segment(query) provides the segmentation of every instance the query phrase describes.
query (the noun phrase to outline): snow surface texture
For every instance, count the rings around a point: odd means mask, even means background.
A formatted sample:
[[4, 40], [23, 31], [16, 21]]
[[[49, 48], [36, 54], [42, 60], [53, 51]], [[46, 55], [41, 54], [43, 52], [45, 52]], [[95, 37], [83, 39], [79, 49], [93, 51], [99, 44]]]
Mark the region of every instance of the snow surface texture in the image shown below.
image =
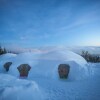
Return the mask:
[[43, 100], [43, 91], [41, 91], [37, 84], [35, 83], [37, 82], [32, 81], [17, 79], [15, 77], [5, 74], [0, 74], [0, 100]]
[[[11, 54], [11, 56], [13, 57], [9, 59], [9, 56], [8, 59], [4, 60], [4, 63], [1, 64], [2, 67], [6, 60], [7, 61], [12, 61], [12, 64], [8, 73], [15, 76], [19, 77], [19, 73], [17, 69], [17, 67], [21, 64], [28, 64], [32, 67], [29, 73], [29, 78], [37, 77], [41, 77], [57, 79], [59, 78], [58, 72], [58, 68], [59, 64], [69, 64], [70, 66], [70, 73], [68, 79], [73, 80], [79, 80], [85, 78], [88, 74], [88, 70], [86, 65], [87, 63], [84, 58], [83, 58], [77, 54], [74, 53], [70, 51], [51, 51], [51, 52], [40, 54], [26, 53], [22, 53], [15, 56]], [[6, 57], [6, 55], [3, 56]], [[6, 54], [9, 55], [10, 55], [10, 54]]]

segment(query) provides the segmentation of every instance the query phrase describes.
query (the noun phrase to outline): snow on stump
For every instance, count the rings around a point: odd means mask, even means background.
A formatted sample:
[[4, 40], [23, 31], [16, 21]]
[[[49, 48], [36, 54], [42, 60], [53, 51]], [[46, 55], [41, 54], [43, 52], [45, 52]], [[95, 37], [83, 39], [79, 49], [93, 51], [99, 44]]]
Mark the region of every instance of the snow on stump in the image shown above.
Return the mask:
[[58, 66], [58, 70], [59, 76], [61, 78], [67, 79], [69, 73], [70, 67], [68, 64], [61, 64]]
[[12, 63], [13, 62], [6, 62], [4, 65], [4, 67], [8, 73], [10, 67]]
[[31, 68], [28, 64], [22, 64], [18, 67], [17, 68], [20, 74], [20, 77], [27, 77], [29, 72]]

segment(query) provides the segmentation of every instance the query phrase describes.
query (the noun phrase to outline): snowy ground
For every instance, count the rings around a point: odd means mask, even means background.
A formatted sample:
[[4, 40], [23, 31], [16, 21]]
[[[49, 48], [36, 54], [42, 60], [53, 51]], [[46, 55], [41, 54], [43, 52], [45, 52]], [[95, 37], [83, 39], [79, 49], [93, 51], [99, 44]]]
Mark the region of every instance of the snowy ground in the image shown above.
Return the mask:
[[52, 80], [52, 81], [48, 79], [33, 79], [46, 91], [47, 95], [47, 99], [45, 100], [100, 100], [100, 64], [96, 65], [95, 63], [94, 66], [88, 66], [93, 68], [92, 69], [94, 70], [94, 75], [87, 78], [88, 79], [78, 81], [60, 80], [61, 79], [57, 80]]
[[[26, 53], [18, 55], [7, 54], [0, 57], [1, 61], [0, 62], [0, 100], [100, 100], [100, 63], [93, 64], [89, 63], [87, 64], [85, 60], [81, 57], [71, 52], [67, 51], [69, 53], [67, 54], [63, 53], [65, 52], [56, 53], [54, 52], [48, 53], [44, 55], [38, 55]], [[71, 71], [67, 80], [62, 80], [57, 77], [59, 75], [55, 72], [57, 72], [57, 65], [60, 63], [65, 63], [65, 62], [70, 64], [71, 68]], [[30, 64], [33, 69], [31, 70], [28, 78], [20, 78], [18, 72], [16, 68], [21, 62], [24, 63], [26, 62]], [[7, 74], [4, 70], [2, 66], [6, 61], [12, 61], [13, 63], [11, 67], [11, 69]], [[41, 60], [42, 57], [45, 60]], [[55, 67], [55, 68], [52, 67], [56, 66]], [[35, 60], [34, 58], [35, 56]], [[38, 62], [37, 60], [38, 58]], [[58, 58], [58, 62], [57, 60]]]

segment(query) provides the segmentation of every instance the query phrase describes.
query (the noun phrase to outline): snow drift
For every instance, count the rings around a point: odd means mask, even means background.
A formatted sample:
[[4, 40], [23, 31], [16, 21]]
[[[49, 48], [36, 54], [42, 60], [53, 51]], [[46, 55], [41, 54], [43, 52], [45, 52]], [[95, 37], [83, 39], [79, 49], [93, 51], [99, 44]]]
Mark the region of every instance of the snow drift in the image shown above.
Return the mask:
[[38, 86], [36, 83], [37, 82], [32, 81], [17, 79], [15, 77], [5, 74], [0, 74], [0, 100], [43, 100], [43, 92]]

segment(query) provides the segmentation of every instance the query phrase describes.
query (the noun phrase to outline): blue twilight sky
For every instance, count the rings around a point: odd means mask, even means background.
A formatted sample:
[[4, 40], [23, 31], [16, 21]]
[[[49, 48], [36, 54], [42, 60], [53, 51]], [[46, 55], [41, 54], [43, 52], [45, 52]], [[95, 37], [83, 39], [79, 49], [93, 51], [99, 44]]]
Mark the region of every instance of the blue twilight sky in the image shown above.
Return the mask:
[[4, 45], [5, 46], [13, 46], [30, 47], [49, 46], [100, 46], [100, 0], [0, 0], [0, 44]]

